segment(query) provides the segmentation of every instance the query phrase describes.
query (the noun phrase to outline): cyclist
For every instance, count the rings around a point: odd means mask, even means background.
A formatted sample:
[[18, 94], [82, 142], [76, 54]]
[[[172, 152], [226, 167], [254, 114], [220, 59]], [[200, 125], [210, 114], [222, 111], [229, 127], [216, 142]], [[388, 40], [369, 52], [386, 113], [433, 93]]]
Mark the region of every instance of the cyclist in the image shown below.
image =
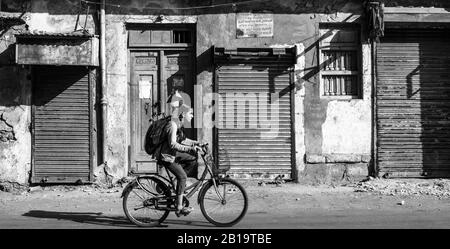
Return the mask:
[[183, 207], [184, 189], [185, 191], [187, 177], [192, 177], [197, 178], [198, 171], [197, 152], [201, 148], [201, 144], [197, 141], [186, 138], [183, 131], [184, 128], [183, 123], [190, 123], [193, 117], [193, 109], [186, 105], [181, 104], [181, 106], [171, 104], [173, 108], [171, 121], [164, 127], [163, 135], [164, 137], [157, 158], [159, 164], [165, 167], [176, 176], [177, 182], [176, 192], [177, 196], [177, 204], [176, 202], [177, 211], [175, 212], [178, 217], [180, 214], [187, 215], [192, 211], [192, 207]]

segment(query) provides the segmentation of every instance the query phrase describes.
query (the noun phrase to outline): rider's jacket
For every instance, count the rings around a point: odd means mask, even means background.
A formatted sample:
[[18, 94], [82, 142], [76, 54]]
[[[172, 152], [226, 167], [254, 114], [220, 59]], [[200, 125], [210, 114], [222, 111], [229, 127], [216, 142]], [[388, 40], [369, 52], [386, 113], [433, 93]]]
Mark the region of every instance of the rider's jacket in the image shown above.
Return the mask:
[[193, 146], [197, 142], [192, 140], [186, 138], [186, 137], [181, 126], [179, 127], [175, 121], [171, 120], [169, 124], [164, 127], [163, 136], [165, 136], [161, 145], [159, 149], [161, 151], [156, 151], [157, 159], [163, 161], [171, 163], [175, 162], [175, 156], [177, 151], [182, 152], [186, 152], [191, 153], [196, 151]]

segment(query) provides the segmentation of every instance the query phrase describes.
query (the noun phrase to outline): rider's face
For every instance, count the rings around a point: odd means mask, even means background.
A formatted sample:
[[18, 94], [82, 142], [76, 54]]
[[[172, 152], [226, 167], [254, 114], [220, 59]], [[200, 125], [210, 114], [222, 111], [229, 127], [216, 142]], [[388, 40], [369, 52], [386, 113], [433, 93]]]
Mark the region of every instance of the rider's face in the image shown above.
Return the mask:
[[188, 122], [192, 122], [191, 121], [193, 117], [193, 113], [191, 109], [190, 111], [187, 112], [185, 116], [185, 120]]

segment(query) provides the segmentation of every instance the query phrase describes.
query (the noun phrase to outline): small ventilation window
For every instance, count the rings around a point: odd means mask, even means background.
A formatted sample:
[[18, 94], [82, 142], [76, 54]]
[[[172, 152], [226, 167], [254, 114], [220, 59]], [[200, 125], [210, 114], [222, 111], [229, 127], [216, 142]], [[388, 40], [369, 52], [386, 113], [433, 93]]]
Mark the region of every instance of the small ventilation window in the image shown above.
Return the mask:
[[173, 43], [191, 43], [191, 35], [190, 31], [184, 30], [174, 30], [173, 33]]
[[362, 81], [361, 80], [361, 67], [360, 63], [361, 47], [359, 36], [359, 27], [355, 26], [335, 26], [321, 25], [320, 31], [321, 35], [321, 40], [319, 45], [320, 65], [320, 70], [321, 92], [322, 96], [335, 96], [357, 98], [361, 98]]

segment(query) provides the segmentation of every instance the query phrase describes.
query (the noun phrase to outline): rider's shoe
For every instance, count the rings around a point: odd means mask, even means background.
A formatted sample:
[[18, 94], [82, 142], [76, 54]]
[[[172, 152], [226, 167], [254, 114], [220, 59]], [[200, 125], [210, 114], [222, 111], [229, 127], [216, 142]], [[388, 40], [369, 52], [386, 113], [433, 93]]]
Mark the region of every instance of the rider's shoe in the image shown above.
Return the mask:
[[183, 215], [185, 216], [189, 214], [193, 211], [193, 208], [191, 207], [184, 207], [180, 210], [175, 211], [175, 215], [176, 213], [177, 217], [181, 217], [179, 216]]

